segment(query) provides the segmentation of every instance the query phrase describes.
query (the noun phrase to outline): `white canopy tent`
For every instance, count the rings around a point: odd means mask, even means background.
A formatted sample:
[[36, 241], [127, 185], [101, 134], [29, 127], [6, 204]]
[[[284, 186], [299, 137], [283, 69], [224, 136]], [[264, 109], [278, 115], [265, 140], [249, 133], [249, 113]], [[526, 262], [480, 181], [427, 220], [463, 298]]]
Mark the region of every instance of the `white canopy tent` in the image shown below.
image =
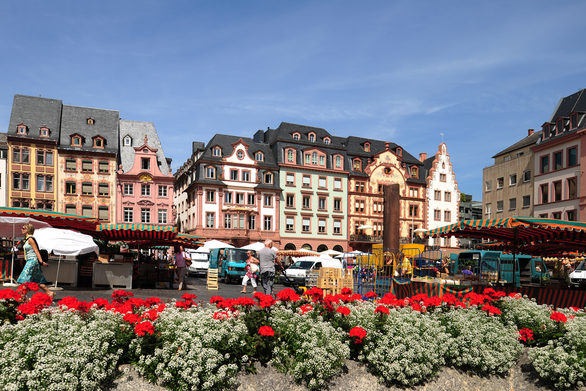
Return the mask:
[[190, 252], [203, 253], [209, 253], [211, 249], [220, 248], [234, 248], [234, 246], [224, 242], [217, 240], [210, 240], [205, 242], [203, 246], [201, 246], [195, 250], [190, 250]]
[[[243, 247], [242, 248], [242, 249], [258, 251], [265, 247], [264, 242], [255, 242]], [[277, 249], [274, 245], [272, 248], [274, 251], [278, 251], [278, 247]]]
[[91, 236], [74, 231], [65, 229], [51, 228], [42, 228], [35, 231], [34, 236], [38, 244], [39, 248], [60, 256], [57, 267], [56, 276], [53, 289], [57, 288], [58, 279], [62, 256], [75, 256], [94, 252], [99, 253], [99, 248]]

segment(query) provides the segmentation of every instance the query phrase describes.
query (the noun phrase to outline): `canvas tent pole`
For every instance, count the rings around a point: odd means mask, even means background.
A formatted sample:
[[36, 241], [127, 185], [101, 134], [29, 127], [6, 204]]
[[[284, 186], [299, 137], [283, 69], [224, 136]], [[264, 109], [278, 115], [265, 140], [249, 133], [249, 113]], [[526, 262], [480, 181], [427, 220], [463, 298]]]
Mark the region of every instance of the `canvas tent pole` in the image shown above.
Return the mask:
[[60, 265], [62, 257], [62, 255], [59, 255], [58, 262], [57, 270], [56, 273], [55, 280], [53, 288], [53, 290], [60, 290], [62, 289], [57, 287], [59, 273], [60, 269]]

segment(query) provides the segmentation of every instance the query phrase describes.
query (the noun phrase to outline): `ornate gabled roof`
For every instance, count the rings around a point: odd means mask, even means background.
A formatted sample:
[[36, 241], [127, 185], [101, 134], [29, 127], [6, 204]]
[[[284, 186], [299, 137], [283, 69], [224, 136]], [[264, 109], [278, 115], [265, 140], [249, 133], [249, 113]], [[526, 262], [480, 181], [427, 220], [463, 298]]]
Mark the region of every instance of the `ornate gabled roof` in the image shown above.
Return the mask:
[[[148, 144], [151, 149], [156, 150], [157, 161], [158, 167], [162, 174], [166, 175], [171, 174], [171, 170], [164, 153], [155, 127], [152, 122], [134, 121], [121, 119], [119, 122], [120, 126], [119, 140], [120, 148], [120, 161], [122, 165], [122, 169], [125, 173], [133, 167], [135, 156], [135, 147], [143, 145], [145, 136], [147, 136]], [[124, 145], [124, 138], [128, 136], [132, 139], [131, 145]]]

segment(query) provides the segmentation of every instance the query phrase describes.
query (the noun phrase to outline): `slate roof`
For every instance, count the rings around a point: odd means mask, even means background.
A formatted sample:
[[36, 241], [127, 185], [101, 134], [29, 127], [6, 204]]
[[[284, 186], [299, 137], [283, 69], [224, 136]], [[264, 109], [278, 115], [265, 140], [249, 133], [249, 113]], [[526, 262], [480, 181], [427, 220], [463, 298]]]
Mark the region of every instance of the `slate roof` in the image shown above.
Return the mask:
[[[58, 149], [72, 151], [86, 151], [94, 153], [101, 153], [118, 154], [118, 135], [119, 115], [119, 111], [84, 107], [63, 105], [62, 110], [60, 145]], [[75, 147], [71, 145], [71, 136], [78, 133], [82, 138], [82, 147]], [[104, 149], [93, 148], [93, 138], [100, 135], [104, 140]], [[94, 124], [88, 124], [88, 118], [94, 119]]]
[[[279, 141], [284, 142], [292, 142], [299, 145], [304, 145], [325, 148], [342, 149], [346, 147], [346, 138], [332, 136], [326, 129], [315, 127], [285, 122], [281, 122], [278, 128], [274, 129], [269, 128], [266, 132], [264, 137], [266, 143], [272, 145]], [[308, 135], [311, 131], [316, 134], [316, 141], [308, 141]], [[301, 135], [300, 140], [294, 140], [291, 135], [296, 132]], [[331, 143], [327, 144], [323, 142], [324, 137], [328, 137], [331, 139]]]
[[[7, 133], [12, 136], [16, 136], [17, 125], [22, 123], [28, 127], [28, 135], [24, 137], [32, 139], [45, 140], [49, 139], [55, 142], [59, 140], [62, 106], [62, 101], [60, 100], [20, 95], [16, 94], [14, 97], [9, 125]], [[43, 125], [50, 129], [50, 133], [49, 137], [40, 137], [39, 132]]]
[[[120, 157], [120, 162], [122, 166], [122, 170], [126, 172], [130, 170], [134, 164], [135, 154], [134, 148], [143, 146], [145, 134], [148, 138], [148, 144], [150, 148], [157, 149], [156, 153], [158, 166], [162, 174], [167, 175], [171, 174], [171, 169], [166, 158], [154, 124], [152, 122], [136, 121], [121, 119], [119, 121], [120, 130], [119, 133]], [[130, 146], [124, 146], [123, 141], [126, 136], [132, 137], [132, 142]]]
[[560, 100], [550, 120], [551, 123], [555, 121], [561, 117], [568, 117], [573, 112], [586, 112], [586, 88], [581, 90]]
[[[272, 168], [276, 168], [276, 163], [272, 152], [269, 145], [264, 143], [256, 143], [253, 139], [245, 137], [235, 136], [220, 134], [215, 134], [208, 143], [205, 150], [200, 159], [200, 160], [221, 162], [225, 156], [230, 156], [233, 152], [233, 144], [241, 140], [248, 145], [248, 152], [250, 157], [254, 159], [254, 154], [260, 150], [264, 155], [264, 162], [256, 162], [260, 166], [268, 166]], [[212, 148], [219, 145], [222, 149], [222, 156], [212, 156]]]
[[495, 158], [505, 154], [507, 154], [513, 151], [518, 150], [531, 145], [535, 145], [541, 137], [542, 131], [537, 131], [532, 134], [522, 139], [516, 143], [497, 153], [491, 158]]

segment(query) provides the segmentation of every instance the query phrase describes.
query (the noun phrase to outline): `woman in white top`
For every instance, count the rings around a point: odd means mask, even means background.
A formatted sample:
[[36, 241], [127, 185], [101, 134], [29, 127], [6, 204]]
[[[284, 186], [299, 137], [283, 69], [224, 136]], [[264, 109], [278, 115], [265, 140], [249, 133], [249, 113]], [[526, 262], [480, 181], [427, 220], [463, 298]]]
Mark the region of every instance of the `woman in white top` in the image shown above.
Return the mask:
[[242, 289], [241, 293], [246, 293], [247, 286], [249, 279], [253, 288], [253, 292], [257, 292], [257, 284], [256, 279], [257, 273], [259, 269], [259, 260], [252, 255], [252, 251], [247, 251], [248, 258], [246, 261], [247, 266], [246, 267], [246, 273], [243, 278], [242, 285]]

